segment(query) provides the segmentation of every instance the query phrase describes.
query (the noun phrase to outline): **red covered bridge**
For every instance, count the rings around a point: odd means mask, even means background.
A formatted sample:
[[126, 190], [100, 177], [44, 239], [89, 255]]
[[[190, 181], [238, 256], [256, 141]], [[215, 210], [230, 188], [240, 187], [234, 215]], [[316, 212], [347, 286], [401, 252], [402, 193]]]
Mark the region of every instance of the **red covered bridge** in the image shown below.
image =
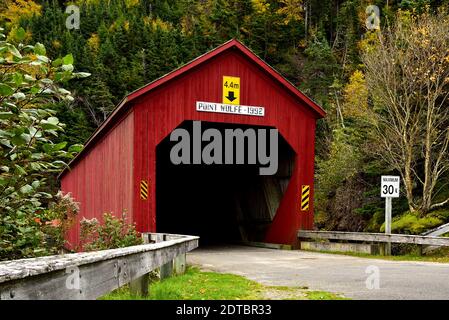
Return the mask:
[[[112, 212], [117, 215], [125, 211], [141, 232], [165, 232], [200, 235], [204, 240], [215, 241], [240, 240], [290, 244], [296, 242], [296, 230], [313, 228], [313, 200], [314, 152], [316, 120], [326, 115], [323, 110], [246, 47], [236, 40], [232, 40], [128, 95], [89, 139], [84, 149], [70, 164], [71, 169], [61, 173], [62, 190], [71, 193], [81, 205], [80, 218], [100, 218], [104, 212]], [[202, 126], [222, 130], [226, 128], [276, 128], [279, 132], [279, 167], [275, 175], [261, 176], [253, 165], [175, 165], [170, 162], [170, 133], [177, 128], [191, 130], [193, 121], [201, 121]], [[262, 107], [264, 114], [222, 113], [197, 111], [197, 102], [226, 103]], [[69, 234], [70, 244], [78, 244], [79, 222]], [[225, 87], [225, 79], [236, 80], [232, 92]]]

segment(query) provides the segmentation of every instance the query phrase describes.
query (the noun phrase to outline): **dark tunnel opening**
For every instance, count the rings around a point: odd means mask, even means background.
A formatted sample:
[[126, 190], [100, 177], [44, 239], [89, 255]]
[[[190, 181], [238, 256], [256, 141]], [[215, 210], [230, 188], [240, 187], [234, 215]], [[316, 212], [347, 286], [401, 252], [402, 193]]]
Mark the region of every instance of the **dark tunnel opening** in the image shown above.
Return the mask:
[[[259, 174], [260, 162], [253, 164], [247, 164], [248, 155], [245, 156], [245, 164], [173, 164], [170, 158], [170, 152], [177, 141], [170, 141], [170, 134], [157, 146], [156, 201], [156, 224], [157, 232], [195, 235], [200, 236], [200, 245], [208, 245], [223, 244], [244, 241], [263, 241], [267, 230], [272, 222], [292, 174], [295, 153], [279, 133], [278, 142], [278, 169], [276, 175], [264, 176]], [[201, 122], [202, 131], [211, 128], [218, 129], [224, 137], [225, 129], [264, 129], [268, 130], [274, 128], [206, 122]], [[193, 121], [185, 121], [177, 128], [182, 128], [188, 131], [192, 137]], [[191, 150], [190, 158], [194, 157]], [[209, 142], [202, 142], [203, 146]], [[234, 145], [234, 156], [236, 150]]]

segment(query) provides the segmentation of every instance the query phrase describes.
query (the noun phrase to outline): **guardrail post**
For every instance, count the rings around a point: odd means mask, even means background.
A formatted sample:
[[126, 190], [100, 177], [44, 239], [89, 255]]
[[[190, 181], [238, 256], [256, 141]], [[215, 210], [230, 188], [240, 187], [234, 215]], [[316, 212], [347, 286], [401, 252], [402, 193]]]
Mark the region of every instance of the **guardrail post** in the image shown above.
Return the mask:
[[418, 245], [418, 254], [419, 256], [423, 256], [424, 255], [424, 251], [425, 247], [424, 245]]
[[[391, 231], [392, 211], [392, 197], [386, 197], [385, 200], [385, 234], [387, 235], [391, 235]], [[385, 244], [385, 255], [391, 255], [391, 242], [389, 238], [388, 240]]]
[[148, 274], [143, 275], [143, 276], [131, 281], [129, 287], [130, 287], [130, 291], [132, 296], [138, 296], [147, 297], [149, 293], [149, 274]]
[[[170, 277], [173, 275], [173, 271], [174, 259], [166, 263], [160, 267], [160, 279], [162, 280]], [[162, 241], [164, 241], [168, 240], [169, 236], [167, 234], [163, 234], [163, 238]]]
[[185, 254], [181, 254], [175, 258], [173, 263], [174, 267], [174, 274], [179, 275], [184, 274], [186, 269], [186, 254], [184, 253]]
[[170, 261], [160, 267], [160, 278], [161, 280], [171, 277], [173, 273], [173, 260]]
[[[131, 281], [129, 285], [130, 291], [132, 296], [138, 296], [147, 297], [149, 293], [149, 273], [146, 274], [136, 279]], [[151, 240], [151, 235], [149, 234], [142, 234], [143, 243], [145, 244], [149, 244]]]

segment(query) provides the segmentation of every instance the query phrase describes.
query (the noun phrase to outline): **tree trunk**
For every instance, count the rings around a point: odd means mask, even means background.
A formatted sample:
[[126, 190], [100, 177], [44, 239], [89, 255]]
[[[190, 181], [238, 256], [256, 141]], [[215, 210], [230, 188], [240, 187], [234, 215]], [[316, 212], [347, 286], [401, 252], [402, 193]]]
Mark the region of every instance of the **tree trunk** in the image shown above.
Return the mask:
[[416, 210], [414, 206], [413, 191], [413, 186], [412, 165], [412, 156], [413, 158], [411, 147], [410, 145], [407, 149], [407, 157], [405, 162], [404, 171], [404, 183], [406, 191], [406, 195], [410, 212], [414, 212]]
[[432, 125], [431, 106], [428, 106], [426, 124], [425, 144], [424, 163], [424, 178], [422, 198], [422, 203], [420, 207], [420, 213], [423, 215], [427, 213], [430, 209], [432, 204], [432, 169], [431, 164], [432, 142], [431, 135]]

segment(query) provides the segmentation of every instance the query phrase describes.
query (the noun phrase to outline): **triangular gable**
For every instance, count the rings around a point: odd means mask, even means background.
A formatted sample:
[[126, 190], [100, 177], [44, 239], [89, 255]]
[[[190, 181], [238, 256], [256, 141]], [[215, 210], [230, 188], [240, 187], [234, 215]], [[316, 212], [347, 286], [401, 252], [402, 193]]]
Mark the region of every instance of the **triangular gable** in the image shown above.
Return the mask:
[[[127, 112], [132, 104], [131, 102], [144, 95], [156, 89], [162, 85], [197, 67], [226, 51], [232, 49], [236, 49], [252, 62], [267, 73], [273, 79], [277, 82], [295, 97], [302, 102], [313, 111], [317, 118], [322, 118], [327, 114], [321, 107], [295, 87], [295, 86], [269, 65], [260, 58], [247, 47], [237, 40], [233, 39], [200, 56], [175, 70], [128, 94], [116, 107], [104, 122], [98, 127], [85, 144], [83, 151], [70, 162], [73, 163], [92, 146], [112, 127], [114, 122], [122, 115]], [[61, 176], [67, 171], [65, 170], [59, 175]]]

